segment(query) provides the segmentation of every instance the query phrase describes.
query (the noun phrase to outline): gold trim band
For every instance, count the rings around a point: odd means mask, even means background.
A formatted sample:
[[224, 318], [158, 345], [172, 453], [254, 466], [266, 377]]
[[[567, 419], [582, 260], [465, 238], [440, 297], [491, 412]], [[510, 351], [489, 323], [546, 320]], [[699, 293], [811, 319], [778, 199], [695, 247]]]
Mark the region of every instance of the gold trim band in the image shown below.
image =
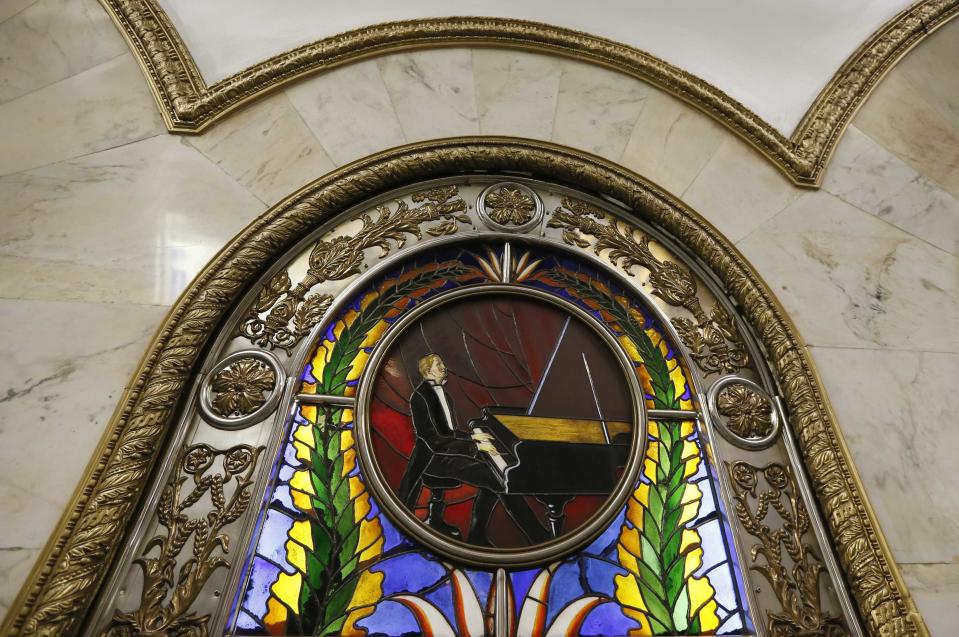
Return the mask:
[[303, 237], [336, 214], [394, 188], [420, 181], [478, 171], [526, 174], [615, 198], [681, 243], [717, 275], [768, 352], [778, 384], [782, 387], [806, 466], [854, 598], [871, 637], [929, 635], [909, 595], [862, 488], [803, 341], [770, 290], [733, 245], [698, 214], [654, 184], [611, 162], [557, 145], [510, 138], [473, 137], [419, 143], [380, 153], [330, 173], [270, 209], [233, 239], [191, 283], [168, 315], [130, 382], [75, 497], [9, 613], [2, 635], [77, 635], [108, 572], [150, 476], [150, 470], [169, 435], [177, 406], [187, 392], [203, 351], [231, 309], [269, 266]]
[[750, 143], [798, 186], [817, 187], [834, 148], [856, 111], [884, 75], [911, 47], [959, 13], [959, 0], [921, 0], [887, 22], [852, 54], [818, 96], [791, 137], [787, 137], [728, 94], [698, 77], [638, 49], [584, 33], [535, 22], [494, 18], [456, 17], [384, 23], [334, 36], [282, 53], [207, 87], [183, 40], [156, 0], [100, 0], [128, 41], [146, 75], [170, 132], [196, 134], [249, 102], [297, 79], [365, 58], [403, 50], [445, 46], [493, 46], [546, 52], [605, 66], [663, 89], [708, 115]]

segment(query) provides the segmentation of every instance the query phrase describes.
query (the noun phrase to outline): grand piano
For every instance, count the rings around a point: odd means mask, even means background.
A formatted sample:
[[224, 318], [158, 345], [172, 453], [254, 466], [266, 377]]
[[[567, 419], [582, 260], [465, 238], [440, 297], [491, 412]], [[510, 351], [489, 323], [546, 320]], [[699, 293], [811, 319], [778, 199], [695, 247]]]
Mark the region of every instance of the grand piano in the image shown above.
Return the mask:
[[547, 507], [547, 527], [554, 538], [562, 534], [565, 521], [565, 507], [573, 498], [583, 495], [609, 495], [615, 488], [628, 461], [635, 429], [630, 394], [621, 369], [611, 355], [599, 356], [594, 343], [584, 343], [582, 334], [569, 332], [558, 342], [529, 407], [486, 406], [481, 417], [470, 420], [469, 426], [475, 437], [482, 439], [480, 454], [504, 480], [504, 494], [532, 496]]

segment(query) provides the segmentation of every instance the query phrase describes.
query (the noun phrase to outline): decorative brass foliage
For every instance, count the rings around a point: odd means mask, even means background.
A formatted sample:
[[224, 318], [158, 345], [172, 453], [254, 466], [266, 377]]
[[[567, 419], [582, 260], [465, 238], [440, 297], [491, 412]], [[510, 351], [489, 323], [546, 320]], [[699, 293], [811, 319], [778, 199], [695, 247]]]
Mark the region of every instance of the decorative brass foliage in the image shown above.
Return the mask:
[[165, 321], [125, 391], [100, 448], [67, 511], [3, 623], [3, 635], [78, 635], [110, 568], [132, 514], [148, 482], [149, 471], [172, 426], [176, 405], [185, 395], [204, 348], [254, 277], [282, 257], [301, 236], [321, 226], [333, 211], [344, 210], [390, 188], [467, 171], [526, 174], [614, 197], [684, 245], [705, 266], [718, 276], [769, 357], [819, 504], [852, 594], [870, 637], [928, 636], [928, 632], [896, 570], [896, 566], [874, 520], [806, 351], [774, 296], [731, 244], [684, 204], [629, 171], [598, 158], [547, 143], [501, 138], [461, 138], [422, 143], [379, 154], [317, 181], [313, 186], [261, 216], [224, 249], [186, 290]]
[[[741, 461], [727, 467], [733, 483], [736, 516], [745, 530], [760, 541], [749, 549], [751, 558], [755, 563], [762, 556], [763, 562], [749, 567], [765, 577], [781, 605], [780, 612], [767, 612], [767, 626], [772, 637], [841, 637], [848, 634], [840, 619], [822, 610], [820, 595], [820, 577], [824, 569], [814, 556], [804, 538], [810, 527], [810, 518], [801, 499], [791, 468], [778, 463], [772, 463], [761, 468]], [[767, 521], [769, 512], [774, 510], [781, 520], [781, 526]], [[761, 479], [768, 485], [766, 491], [759, 488]]]
[[407, 233], [422, 239], [421, 226], [431, 222], [442, 221], [425, 230], [432, 237], [456, 233], [458, 223], [470, 223], [465, 201], [457, 196], [458, 186], [447, 186], [415, 193], [409, 198], [420, 206], [411, 207], [404, 201], [397, 202], [395, 211], [384, 205], [378, 207], [376, 220], [365, 214], [361, 216], [362, 228], [353, 236], [342, 236], [316, 243], [309, 256], [309, 267], [303, 279], [294, 287], [285, 268], [279, 271], [261, 290], [246, 319], [240, 326], [240, 334], [259, 347], [278, 348], [289, 354], [320, 320], [333, 301], [330, 294], [307, 294], [311, 288], [327, 280], [340, 280], [359, 272], [365, 257], [364, 250], [378, 246], [385, 257], [394, 245], [401, 248], [405, 243]]
[[732, 384], [725, 387], [719, 392], [716, 403], [719, 414], [726, 418], [726, 426], [738, 436], [745, 439], [756, 438], [763, 438], [772, 433], [773, 427], [771, 401], [764, 395], [743, 384]]
[[225, 418], [248, 415], [254, 412], [266, 402], [263, 392], [271, 392], [276, 386], [276, 375], [271, 367], [264, 362], [251, 357], [237, 360], [215, 374], [212, 379], [211, 388], [213, 395], [211, 407], [215, 414]]
[[[167, 533], [155, 536], [145, 546], [143, 556], [134, 561], [141, 567], [144, 579], [139, 608], [133, 612], [116, 614], [103, 637], [153, 636], [158, 637], [202, 637], [208, 634], [209, 615], [197, 615], [189, 610], [209, 578], [217, 569], [227, 567], [231, 563], [222, 556], [229, 552], [230, 537], [221, 531], [229, 524], [236, 521], [248, 508], [251, 498], [250, 488], [259, 455], [264, 448], [241, 445], [224, 450], [216, 450], [205, 444], [198, 444], [187, 448], [177, 465], [177, 471], [166, 486], [157, 509], [158, 520]], [[213, 506], [203, 516], [191, 517], [187, 511], [208, 494]], [[177, 568], [178, 558], [192, 536], [192, 555]], [[160, 552], [153, 557], [146, 557], [156, 549]], [[226, 489], [232, 485], [232, 492], [228, 498]]]
[[536, 209], [536, 204], [534, 198], [516, 186], [510, 185], [504, 185], [493, 190], [486, 196], [484, 201], [489, 217], [495, 222], [502, 225], [521, 225], [530, 222]]
[[[610, 261], [629, 274], [637, 266], [650, 270], [649, 281], [654, 295], [673, 306], [686, 308], [693, 316], [695, 321], [680, 317], [671, 320], [692, 357], [706, 373], [729, 373], [737, 371], [748, 364], [748, 357], [731, 318], [718, 303], [706, 314], [699, 299], [696, 280], [690, 271], [682, 265], [655, 257], [649, 247], [649, 238], [626, 224], [613, 218], [607, 219], [606, 213], [589, 203], [566, 197], [550, 219], [548, 227], [563, 228], [563, 238], [566, 243], [582, 248], [592, 247], [597, 256], [605, 250]], [[592, 236], [596, 241], [591, 244], [583, 235]]]

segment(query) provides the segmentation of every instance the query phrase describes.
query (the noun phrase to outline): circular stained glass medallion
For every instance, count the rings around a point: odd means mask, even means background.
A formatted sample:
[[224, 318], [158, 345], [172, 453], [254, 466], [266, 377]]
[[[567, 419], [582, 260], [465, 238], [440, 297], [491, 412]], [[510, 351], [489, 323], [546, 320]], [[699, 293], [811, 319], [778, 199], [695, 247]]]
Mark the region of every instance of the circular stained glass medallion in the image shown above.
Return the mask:
[[475, 563], [523, 563], [552, 558], [586, 542], [616, 512], [633, 481], [641, 439], [642, 407], [635, 373], [620, 346], [595, 318], [564, 300], [541, 291], [490, 285], [448, 293], [425, 303], [396, 323], [374, 352], [359, 398], [360, 454], [375, 493], [397, 523], [436, 551]]

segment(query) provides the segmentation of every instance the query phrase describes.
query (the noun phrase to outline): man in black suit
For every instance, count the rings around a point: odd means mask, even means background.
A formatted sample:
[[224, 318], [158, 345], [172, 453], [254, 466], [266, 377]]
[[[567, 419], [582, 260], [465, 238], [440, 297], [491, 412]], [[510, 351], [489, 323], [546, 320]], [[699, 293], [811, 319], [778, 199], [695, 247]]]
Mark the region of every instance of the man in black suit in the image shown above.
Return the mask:
[[463, 483], [477, 487], [479, 492], [474, 502], [468, 540], [471, 544], [487, 544], [485, 527], [497, 499], [501, 500], [510, 515], [533, 543], [544, 541], [550, 537], [522, 497], [505, 496], [505, 483], [503, 477], [479, 456], [480, 452], [496, 452], [487, 439], [481, 434], [467, 434], [457, 429], [450, 399], [444, 388], [448, 373], [444, 362], [438, 354], [430, 353], [418, 360], [418, 369], [423, 379], [411, 395], [410, 406], [413, 426], [416, 434], [416, 442], [399, 488], [399, 498], [411, 509], [415, 507], [420, 490], [424, 484], [431, 489], [427, 524], [446, 534], [456, 538], [460, 536], [459, 530], [442, 519], [445, 508], [444, 491]]

